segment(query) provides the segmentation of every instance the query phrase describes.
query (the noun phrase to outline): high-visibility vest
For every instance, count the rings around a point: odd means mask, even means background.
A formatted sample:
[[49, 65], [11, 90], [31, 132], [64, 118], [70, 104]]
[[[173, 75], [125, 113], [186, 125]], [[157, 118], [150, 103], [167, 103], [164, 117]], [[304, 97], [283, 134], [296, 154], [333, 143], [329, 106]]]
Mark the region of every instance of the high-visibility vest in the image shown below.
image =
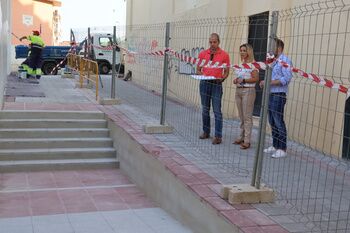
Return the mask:
[[27, 37], [29, 41], [30, 41], [32, 45], [36, 45], [41, 47], [45, 47], [43, 46], [45, 45], [41, 37], [39, 36], [31, 35]]

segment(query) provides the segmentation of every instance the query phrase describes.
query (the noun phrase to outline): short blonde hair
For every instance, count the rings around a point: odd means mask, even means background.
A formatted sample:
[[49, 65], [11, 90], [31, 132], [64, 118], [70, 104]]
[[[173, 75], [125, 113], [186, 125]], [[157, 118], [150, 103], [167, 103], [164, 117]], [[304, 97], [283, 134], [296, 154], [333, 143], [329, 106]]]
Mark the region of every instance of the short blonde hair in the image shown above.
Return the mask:
[[243, 44], [240, 46], [240, 50], [243, 46], [244, 47], [247, 49], [248, 58], [247, 62], [250, 63], [248, 62], [253, 62], [255, 61], [253, 48], [252, 45], [251, 45], [247, 43]]

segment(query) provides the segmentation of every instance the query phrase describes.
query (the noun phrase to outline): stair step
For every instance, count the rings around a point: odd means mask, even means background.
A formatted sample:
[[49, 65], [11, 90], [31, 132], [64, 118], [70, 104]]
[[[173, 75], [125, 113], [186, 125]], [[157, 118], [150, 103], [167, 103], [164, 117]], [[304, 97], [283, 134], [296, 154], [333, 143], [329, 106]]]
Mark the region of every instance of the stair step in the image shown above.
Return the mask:
[[95, 147], [93, 148], [104, 147], [113, 147], [113, 141], [109, 138], [50, 138], [52, 139], [46, 138], [20, 138], [12, 139], [5, 138], [7, 139], [0, 139], [0, 150], [5, 149], [29, 149], [40, 148], [44, 149], [53, 148], [75, 148], [79, 147], [84, 148], [88, 148]]
[[0, 129], [0, 138], [73, 138], [77, 137], [86, 138], [95, 137], [93, 138], [100, 137], [109, 137], [109, 130], [106, 128], [55, 128], [51, 129], [47, 128], [18, 128], [16, 129]]
[[104, 158], [116, 158], [116, 149], [112, 148], [63, 148], [41, 149], [4, 149], [0, 150], [0, 161], [15, 161], [36, 160], [58, 160], [56, 159], [64, 160], [81, 159]]
[[45, 119], [105, 119], [105, 116], [103, 112], [97, 111], [44, 111], [40, 110], [36, 111], [10, 110], [5, 110], [0, 112], [0, 119], [38, 119], [36, 118]]
[[76, 169], [81, 169], [118, 168], [119, 164], [112, 140], [109, 136], [109, 131], [104, 113], [96, 111], [28, 111], [5, 110], [0, 112], [0, 172], [47, 170]]
[[3, 172], [16, 172], [33, 171], [55, 170], [78, 169], [89, 169], [112, 168], [119, 168], [119, 161], [115, 158], [99, 158], [97, 159], [80, 159], [58, 160], [37, 160], [15, 161], [0, 161], [0, 170]]
[[103, 119], [96, 119], [92, 120], [88, 119], [1, 119], [0, 122], [0, 128], [106, 128], [107, 126], [107, 121]]

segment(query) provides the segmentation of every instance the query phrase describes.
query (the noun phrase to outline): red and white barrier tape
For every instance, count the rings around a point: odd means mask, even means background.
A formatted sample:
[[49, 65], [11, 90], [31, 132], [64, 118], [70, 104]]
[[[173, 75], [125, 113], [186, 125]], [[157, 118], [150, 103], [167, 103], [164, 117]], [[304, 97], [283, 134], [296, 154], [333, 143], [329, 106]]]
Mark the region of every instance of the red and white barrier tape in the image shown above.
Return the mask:
[[335, 83], [334, 82], [330, 80], [311, 73], [307, 73], [304, 71], [295, 67], [290, 66], [288, 63], [281, 61], [277, 61], [284, 67], [289, 69], [294, 73], [296, 73], [303, 77], [311, 80], [317, 83], [322, 86], [337, 90], [337, 91], [350, 95], [350, 89], [346, 87], [343, 85]]
[[77, 45], [75, 43], [68, 51], [67, 55], [65, 57], [61, 62], [56, 65], [50, 73], [50, 75], [54, 75], [53, 74], [67, 59], [68, 55], [72, 52], [74, 54], [76, 53], [76, 49]]
[[218, 68], [226, 68], [228, 67], [234, 69], [259, 69], [266, 70], [266, 67], [271, 65], [275, 60], [273, 56], [270, 56], [269, 53], [265, 62], [256, 62], [244, 64], [236, 65], [232, 65], [228, 66], [226, 63], [220, 63], [218, 62], [214, 63], [211, 61], [203, 59], [190, 57], [190, 56], [183, 55], [171, 49], [168, 49], [169, 53], [173, 55], [180, 60], [190, 64], [203, 67]]
[[[243, 68], [248, 69], [257, 69], [266, 70], [267, 66], [271, 66], [275, 60], [276, 61], [279, 62], [282, 66], [289, 69], [294, 73], [296, 73], [303, 77], [311, 80], [317, 83], [321, 86], [327, 87], [338, 91], [346, 94], [350, 97], [350, 89], [341, 84], [336, 83], [330, 80], [311, 73], [308, 73], [298, 68], [291, 66], [287, 63], [280, 60], [276, 59], [268, 54], [267, 58], [265, 62], [256, 62], [238, 65], [231, 65], [230, 68], [235, 69], [239, 69]], [[220, 67], [224, 68], [228, 66], [225, 63], [221, 64], [217, 63], [213, 64], [209, 61], [201, 59], [183, 55], [176, 52], [170, 49], [169, 48], [170, 53], [174, 54], [174, 56], [182, 61], [189, 63], [193, 65], [205, 66], [214, 67]]]
[[[232, 69], [253, 69], [266, 70], [267, 66], [271, 66], [275, 61], [279, 62], [282, 66], [289, 69], [294, 73], [296, 73], [303, 77], [311, 80], [317, 83], [322, 86], [330, 88], [346, 94], [350, 97], [350, 89], [341, 84], [336, 83], [330, 80], [311, 73], [308, 73], [298, 68], [291, 66], [287, 63], [280, 60], [276, 59], [268, 54], [267, 58], [265, 62], [255, 62], [237, 65], [238, 64], [228, 66]], [[166, 48], [165, 50], [161, 50], [153, 52], [140, 53], [129, 50], [118, 45], [115, 46], [119, 48], [129, 54], [138, 55], [144, 55], [163, 56], [167, 53], [174, 56], [178, 59], [184, 62], [197, 66], [216, 68], [224, 68], [228, 67], [227, 63], [219, 63], [217, 62], [213, 64], [212, 61], [209, 61], [184, 55], [177, 52], [170, 48]], [[113, 46], [112, 45], [105, 47], [95, 46], [102, 49], [113, 50]]]

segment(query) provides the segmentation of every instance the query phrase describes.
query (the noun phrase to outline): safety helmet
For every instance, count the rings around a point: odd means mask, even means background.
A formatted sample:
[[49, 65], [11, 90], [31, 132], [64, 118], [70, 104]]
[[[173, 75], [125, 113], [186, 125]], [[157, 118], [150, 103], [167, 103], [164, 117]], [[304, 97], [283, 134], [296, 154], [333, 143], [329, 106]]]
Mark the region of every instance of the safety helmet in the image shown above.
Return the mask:
[[33, 32], [33, 35], [38, 36], [40, 35], [40, 32], [36, 30], [31, 31]]

